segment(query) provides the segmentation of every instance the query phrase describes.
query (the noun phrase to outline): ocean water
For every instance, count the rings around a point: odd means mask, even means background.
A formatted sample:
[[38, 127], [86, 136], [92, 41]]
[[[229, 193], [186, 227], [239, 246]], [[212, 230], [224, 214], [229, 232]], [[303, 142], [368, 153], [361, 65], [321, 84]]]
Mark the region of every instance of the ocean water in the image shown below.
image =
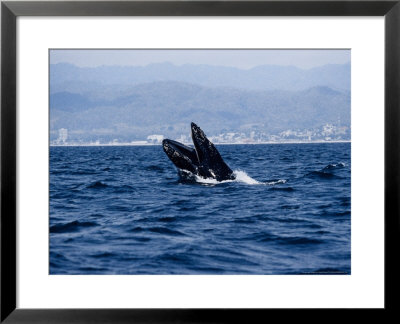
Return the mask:
[[227, 145], [216, 145], [222, 156], [235, 172], [238, 180], [219, 183], [215, 181], [179, 175], [177, 170], [159, 146], [50, 147], [50, 213], [49, 217], [50, 257], [49, 274], [264, 274], [351, 274], [351, 143], [324, 143], [319, 144]]

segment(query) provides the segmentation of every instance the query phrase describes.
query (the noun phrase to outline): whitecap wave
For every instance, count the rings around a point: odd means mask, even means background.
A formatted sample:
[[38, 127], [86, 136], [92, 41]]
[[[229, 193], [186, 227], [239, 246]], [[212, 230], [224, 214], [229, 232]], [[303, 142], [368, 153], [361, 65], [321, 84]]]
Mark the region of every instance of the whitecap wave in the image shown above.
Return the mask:
[[325, 167], [322, 169], [326, 170], [324, 169], [330, 169], [341, 168], [346, 167], [346, 164], [342, 162], [338, 162], [340, 163], [333, 163], [329, 164]]
[[281, 179], [279, 180], [266, 182], [266, 184], [271, 185], [281, 184], [285, 184], [287, 181], [288, 180]]

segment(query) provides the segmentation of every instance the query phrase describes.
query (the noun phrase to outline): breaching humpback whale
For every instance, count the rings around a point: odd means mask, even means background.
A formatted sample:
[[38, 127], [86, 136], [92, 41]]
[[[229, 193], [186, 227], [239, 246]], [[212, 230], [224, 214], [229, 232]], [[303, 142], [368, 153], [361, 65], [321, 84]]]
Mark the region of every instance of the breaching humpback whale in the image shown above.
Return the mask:
[[202, 130], [193, 121], [191, 124], [191, 134], [194, 145], [194, 149], [176, 141], [165, 139], [162, 141], [164, 151], [168, 157], [178, 169], [189, 171], [194, 174], [204, 178], [213, 178], [219, 181], [235, 179], [233, 172], [223, 160], [220, 154], [212, 142], [210, 142]]

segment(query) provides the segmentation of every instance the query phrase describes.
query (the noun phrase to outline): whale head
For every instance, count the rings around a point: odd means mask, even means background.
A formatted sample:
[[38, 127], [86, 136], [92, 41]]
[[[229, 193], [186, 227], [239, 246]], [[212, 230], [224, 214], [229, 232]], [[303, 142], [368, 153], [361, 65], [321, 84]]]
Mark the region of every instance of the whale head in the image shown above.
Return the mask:
[[194, 149], [178, 142], [172, 140], [166, 139], [163, 142], [163, 147], [164, 151], [172, 162], [180, 169], [189, 171], [204, 178], [213, 178], [218, 181], [234, 179], [233, 172], [227, 165], [214, 145], [206, 136], [202, 129], [193, 122], [191, 124], [191, 134], [194, 146]]
[[163, 149], [166, 154], [176, 167], [180, 169], [189, 171], [195, 174], [198, 172], [198, 159], [195, 150], [179, 142], [167, 139], [164, 139], [162, 143]]

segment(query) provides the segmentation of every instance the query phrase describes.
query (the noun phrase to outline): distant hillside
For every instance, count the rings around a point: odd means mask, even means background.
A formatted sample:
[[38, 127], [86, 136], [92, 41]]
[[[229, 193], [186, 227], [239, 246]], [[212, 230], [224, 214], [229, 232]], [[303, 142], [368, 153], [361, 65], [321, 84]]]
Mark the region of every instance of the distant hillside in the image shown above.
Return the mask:
[[350, 91], [340, 90], [324, 86], [313, 87], [299, 91], [276, 90], [254, 91], [225, 87], [211, 88], [184, 82], [166, 81], [141, 84], [118, 91], [113, 91], [114, 86], [110, 87], [109, 91], [87, 90], [76, 93], [67, 91], [53, 92], [50, 97], [50, 129], [52, 138], [57, 137], [57, 130], [67, 128], [71, 139], [90, 140], [111, 140], [115, 138], [128, 141], [142, 139], [151, 134], [161, 134], [175, 139], [181, 134], [188, 134], [190, 122], [194, 121], [206, 130], [207, 135], [215, 135], [221, 132], [238, 131], [249, 132], [255, 130], [272, 134], [279, 131], [320, 127], [327, 123], [337, 124], [338, 120], [343, 125], [350, 126]]
[[170, 63], [163, 63], [151, 64], [145, 67], [137, 66], [103, 66], [92, 68], [81, 68], [70, 64], [58, 63], [50, 66], [50, 88], [52, 93], [64, 91], [79, 93], [89, 92], [95, 90], [106, 89], [108, 85], [113, 87], [116, 91], [134, 86], [143, 83], [165, 81], [175, 81], [196, 84], [208, 87], [230, 87], [251, 90], [280, 90], [297, 91], [319, 86], [324, 86], [340, 90], [350, 90], [350, 64], [339, 65], [335, 64], [327, 65], [306, 70], [291, 66], [284, 66], [268, 65], [258, 66], [248, 70], [244, 70], [231, 67], [203, 65], [185, 65], [177, 66]]

